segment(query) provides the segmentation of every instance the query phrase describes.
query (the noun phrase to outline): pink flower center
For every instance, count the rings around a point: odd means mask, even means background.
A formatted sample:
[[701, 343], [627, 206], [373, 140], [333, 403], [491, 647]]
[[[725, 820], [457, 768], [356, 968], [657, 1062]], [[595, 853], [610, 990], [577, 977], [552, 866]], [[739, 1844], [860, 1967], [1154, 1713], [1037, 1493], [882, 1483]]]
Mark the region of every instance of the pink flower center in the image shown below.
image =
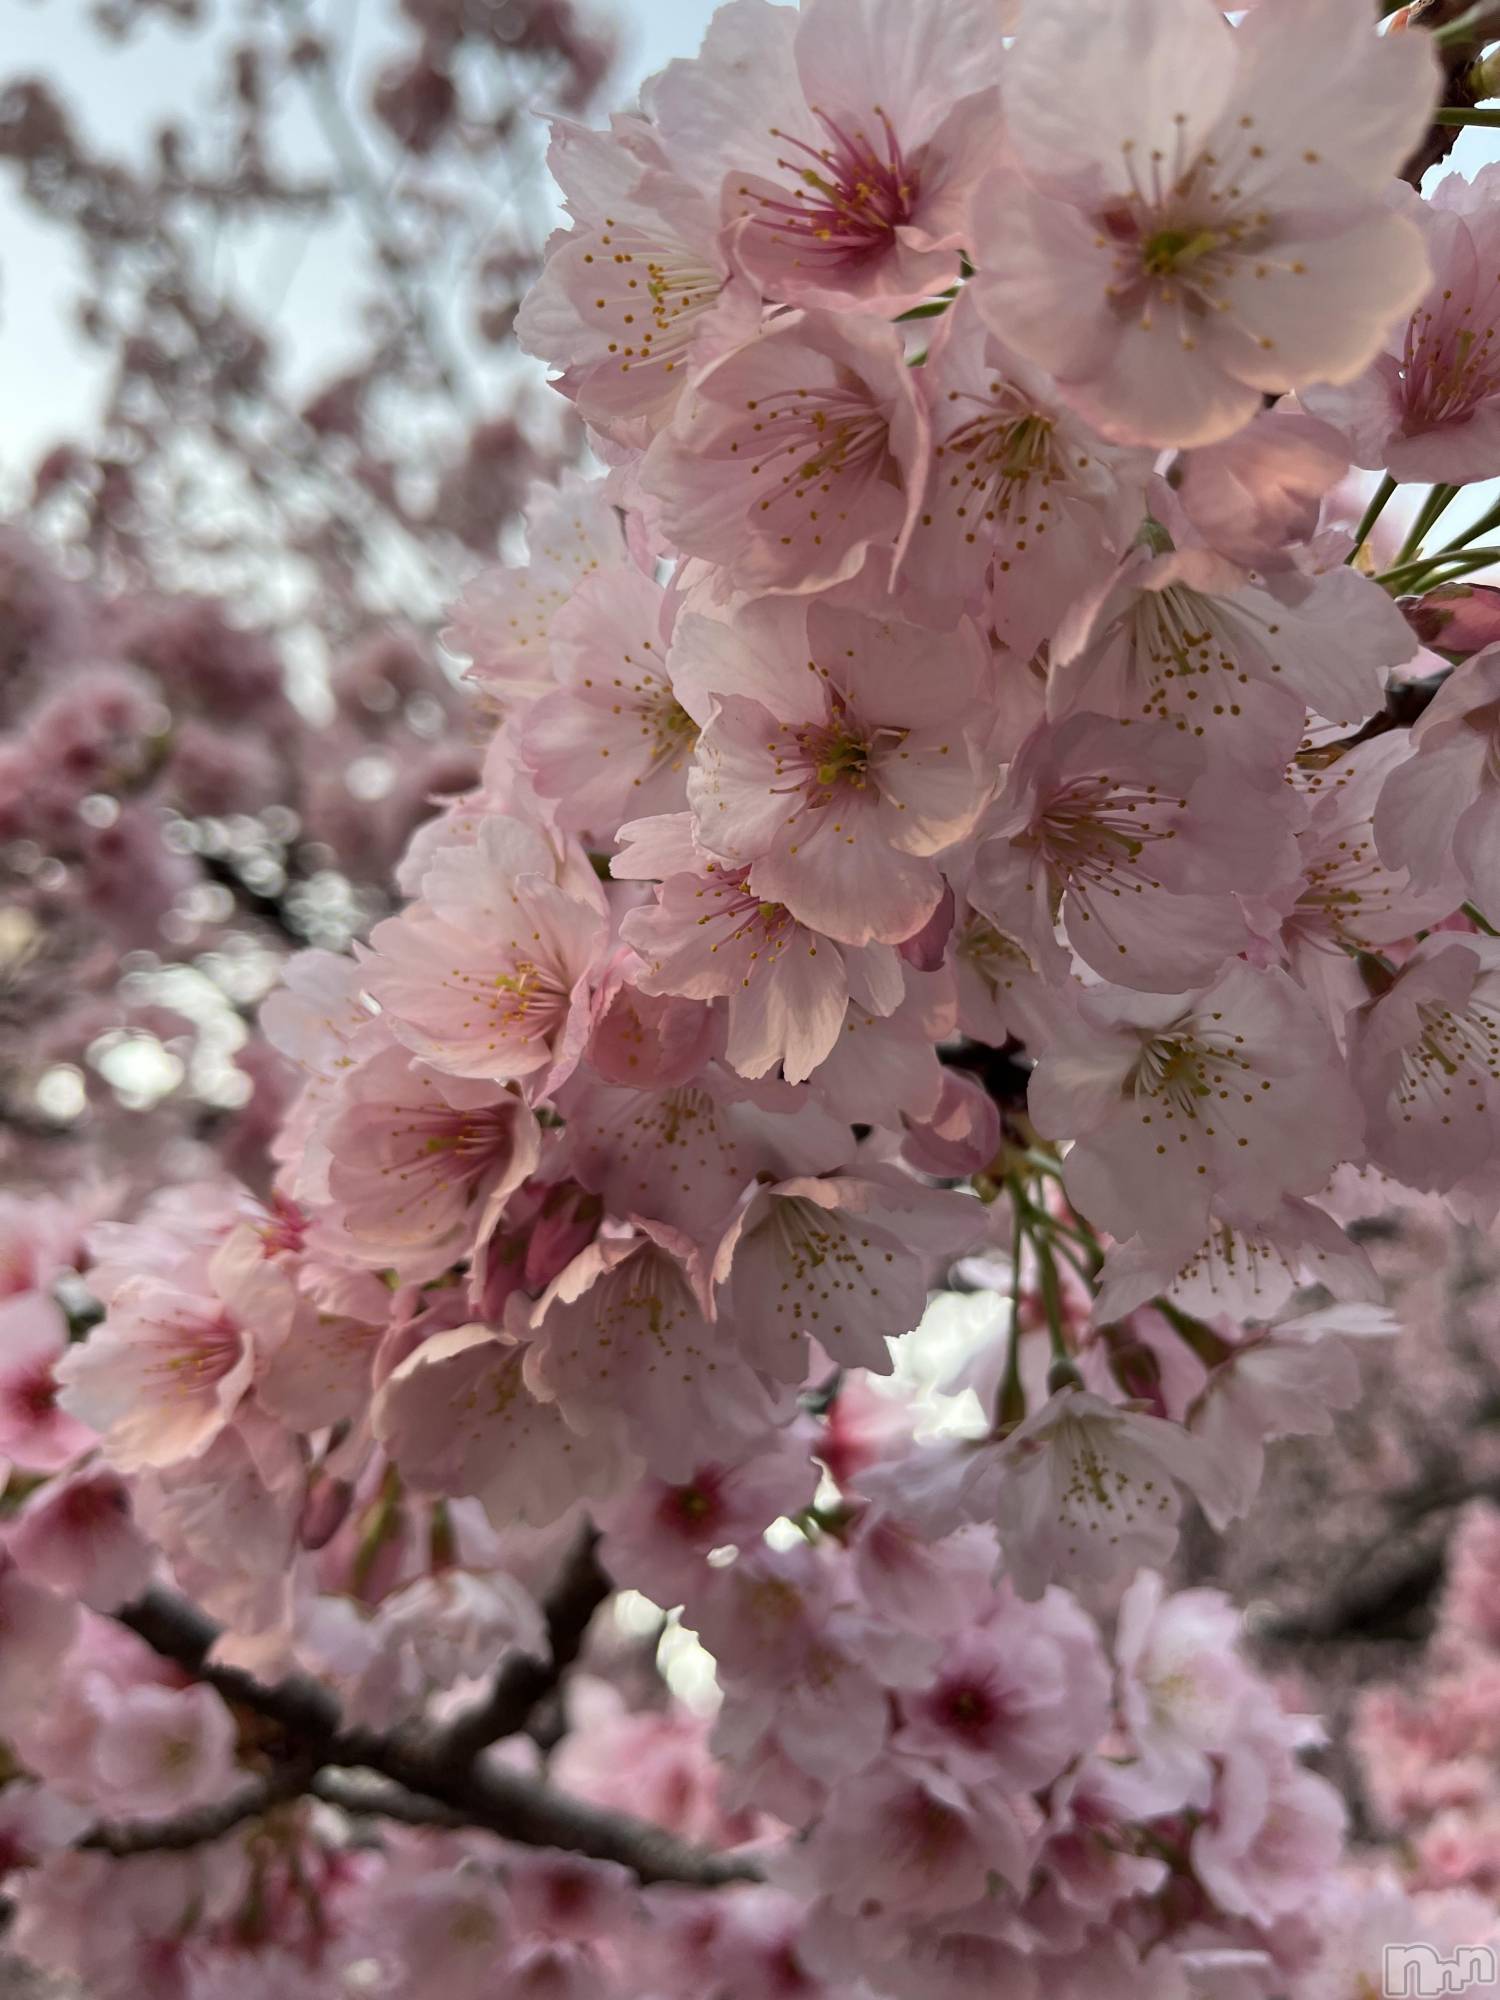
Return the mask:
[[1456, 324], [1424, 306], [1412, 315], [1407, 327], [1401, 366], [1406, 432], [1416, 434], [1468, 417], [1480, 403], [1500, 390], [1500, 352], [1495, 345], [1496, 328], [1462, 323], [1472, 316], [1473, 306], [1464, 306]]
[[[965, 541], [975, 543], [986, 524], [1000, 520], [1020, 530], [1031, 523], [1033, 506], [1047, 507], [1037, 497], [1066, 476], [1054, 436], [1054, 422], [1048, 415], [1031, 409], [1019, 392], [1001, 380], [991, 380], [986, 396], [950, 391], [949, 403], [976, 403], [977, 414], [961, 417], [954, 428], [935, 445], [934, 457], [946, 473], [950, 489], [968, 489], [968, 495], [954, 509], [958, 521], [966, 522]], [[1035, 534], [1046, 533], [1046, 520], [1036, 520]]]
[[940, 1691], [938, 1709], [941, 1722], [956, 1735], [974, 1740], [983, 1739], [998, 1718], [997, 1706], [989, 1689], [975, 1681], [959, 1681], [951, 1684]]
[[906, 160], [888, 115], [876, 106], [871, 128], [862, 125], [849, 129], [816, 107], [812, 108], [830, 143], [819, 146], [771, 128], [771, 135], [788, 147], [788, 155], [778, 159], [777, 166], [797, 179], [788, 199], [743, 193], [756, 201], [762, 213], [754, 219], [802, 252], [836, 264], [860, 262], [883, 253], [891, 246], [895, 230], [910, 219], [919, 189], [913, 165]]
[[56, 1405], [57, 1387], [49, 1366], [43, 1365], [33, 1372], [19, 1379], [11, 1385], [7, 1399], [14, 1413], [29, 1423], [42, 1424], [53, 1416]]

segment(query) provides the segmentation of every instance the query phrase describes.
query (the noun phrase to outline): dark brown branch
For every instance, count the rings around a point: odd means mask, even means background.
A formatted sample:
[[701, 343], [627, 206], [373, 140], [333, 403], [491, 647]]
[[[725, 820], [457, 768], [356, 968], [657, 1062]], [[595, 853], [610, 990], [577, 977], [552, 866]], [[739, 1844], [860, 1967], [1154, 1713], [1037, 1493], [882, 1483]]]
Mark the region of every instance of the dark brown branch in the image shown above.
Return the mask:
[[[1438, 50], [1443, 73], [1443, 86], [1439, 101], [1446, 106], [1469, 109], [1476, 101], [1475, 87], [1470, 74], [1488, 39], [1494, 39], [1494, 30], [1476, 26], [1472, 33], [1464, 32], [1457, 41]], [[1434, 124], [1401, 170], [1401, 178], [1417, 189], [1427, 169], [1447, 158], [1463, 128]], [[1471, 10], [1473, 0], [1414, 0], [1407, 12], [1405, 32], [1434, 31], [1456, 23]]]
[[431, 1799], [417, 1796], [372, 1773], [351, 1772], [330, 1768], [318, 1772], [307, 1788], [309, 1794], [351, 1816], [392, 1820], [415, 1826], [458, 1830], [470, 1824], [460, 1813]]
[[[208, 1658], [218, 1630], [197, 1608], [163, 1591], [152, 1591], [115, 1615], [160, 1653], [234, 1703], [277, 1725], [287, 1739], [286, 1756], [303, 1767], [302, 1790], [327, 1769], [371, 1771], [411, 1799], [438, 1803], [458, 1823], [486, 1830], [519, 1844], [552, 1847], [624, 1864], [644, 1883], [668, 1881], [703, 1887], [760, 1879], [759, 1865], [750, 1857], [716, 1854], [687, 1846], [660, 1828], [622, 1814], [606, 1812], [498, 1765], [492, 1769], [450, 1754], [446, 1742], [414, 1731], [344, 1729], [336, 1700], [316, 1682], [298, 1675], [267, 1687], [239, 1669], [212, 1664]], [[155, 1833], [170, 1833], [175, 1823], [169, 1823]]]
[[291, 1764], [266, 1779], [245, 1786], [228, 1799], [167, 1820], [103, 1823], [84, 1836], [78, 1845], [122, 1857], [151, 1852], [181, 1851], [214, 1842], [238, 1826], [306, 1793], [314, 1773], [306, 1762]]
[[591, 1620], [612, 1587], [597, 1562], [597, 1531], [586, 1525], [570, 1551], [542, 1604], [548, 1648], [545, 1659], [521, 1654], [501, 1668], [486, 1699], [460, 1717], [445, 1736], [440, 1752], [446, 1762], [468, 1764], [487, 1746], [525, 1730], [538, 1706], [556, 1690], [563, 1676], [577, 1658]]

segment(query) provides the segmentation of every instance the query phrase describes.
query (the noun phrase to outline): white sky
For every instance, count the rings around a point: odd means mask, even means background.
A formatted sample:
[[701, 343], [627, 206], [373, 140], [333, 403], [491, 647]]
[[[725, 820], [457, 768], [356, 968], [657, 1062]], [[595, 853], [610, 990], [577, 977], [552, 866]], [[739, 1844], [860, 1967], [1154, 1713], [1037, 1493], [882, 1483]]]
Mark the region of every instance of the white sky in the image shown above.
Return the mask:
[[[70, 330], [84, 275], [66, 232], [41, 224], [15, 194], [16, 169], [0, 161], [0, 496], [15, 496], [41, 452], [63, 437], [85, 430], [98, 400], [101, 363]], [[204, 39], [157, 21], [122, 45], [103, 42], [85, 23], [86, 0], [0, 0], [0, 87], [12, 79], [43, 74], [74, 113], [78, 125], [109, 150], [141, 157], [158, 125], [183, 114], [210, 82]], [[342, 351], [340, 324], [359, 225], [352, 216], [318, 234], [312, 255], [306, 230], [291, 226], [265, 230], [235, 250], [232, 279], [259, 301], [278, 301], [272, 320], [297, 381], [309, 385], [331, 371]], [[623, 26], [624, 59], [602, 110], [629, 100], [642, 78], [673, 57], [695, 52], [716, 0], [598, 0], [593, 2]], [[395, 0], [312, 0], [315, 17], [333, 26], [337, 41], [354, 47], [357, 70], [364, 77], [386, 44], [410, 44], [411, 29], [397, 20]], [[296, 157], [313, 172], [327, 163], [322, 141], [304, 104], [290, 99], [277, 116]], [[240, 14], [233, 0], [210, 0], [216, 17]]]

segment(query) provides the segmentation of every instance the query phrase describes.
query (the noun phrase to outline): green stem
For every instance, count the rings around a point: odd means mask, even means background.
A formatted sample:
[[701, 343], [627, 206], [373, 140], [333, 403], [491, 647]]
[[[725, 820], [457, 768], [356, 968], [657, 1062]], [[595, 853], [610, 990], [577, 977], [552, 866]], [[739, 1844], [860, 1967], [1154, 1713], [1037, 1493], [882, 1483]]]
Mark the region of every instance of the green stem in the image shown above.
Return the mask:
[[1441, 551], [1398, 565], [1380, 574], [1375, 580], [1388, 589], [1395, 588], [1406, 594], [1431, 571], [1435, 574], [1430, 581], [1452, 581], [1470, 572], [1480, 570], [1500, 561], [1500, 547], [1489, 546], [1476, 549]]
[[1463, 912], [1482, 933], [1490, 937], [1496, 937], [1500, 934], [1472, 902], [1466, 902], [1461, 906]]
[[1438, 483], [1433, 485], [1419, 510], [1397, 557], [1394, 567], [1399, 567], [1415, 558], [1427, 535], [1460, 489], [1455, 486]]
[[1054, 1361], [1071, 1364], [1072, 1357], [1063, 1332], [1063, 1310], [1059, 1278], [1054, 1254], [1044, 1232], [1032, 1231], [1031, 1240], [1038, 1264], [1043, 1302]]
[[1234, 1353], [1234, 1349], [1213, 1332], [1204, 1322], [1185, 1312], [1164, 1297], [1156, 1297], [1151, 1303], [1195, 1355], [1211, 1370]]
[[1493, 529], [1500, 526], [1500, 504], [1497, 504], [1450, 541], [1441, 553], [1455, 552], [1463, 549]]
[[1006, 1369], [997, 1400], [994, 1422], [996, 1432], [1003, 1435], [1024, 1419], [1026, 1407], [1020, 1374], [1021, 1261], [1025, 1242], [1025, 1219], [1027, 1203], [1018, 1180], [1009, 1176], [1007, 1181], [1013, 1212], [1011, 1295]]
[[360, 1536], [351, 1571], [351, 1590], [356, 1600], [364, 1594], [383, 1546], [399, 1525], [402, 1485], [398, 1469], [393, 1465], [386, 1468], [377, 1500], [367, 1518]]
[[1433, 121], [1436, 125], [1462, 127], [1472, 126], [1485, 127], [1500, 127], [1500, 109], [1468, 108], [1446, 106], [1438, 109], [1433, 115]]
[[1494, 38], [1494, 34], [1500, 34], [1500, 10], [1493, 0], [1475, 0], [1475, 4], [1455, 19], [1436, 29], [1431, 37], [1439, 49]]
[[1397, 489], [1397, 481], [1387, 473], [1377, 489], [1365, 511], [1356, 530], [1354, 545], [1345, 560], [1347, 565], [1354, 563], [1389, 500]]

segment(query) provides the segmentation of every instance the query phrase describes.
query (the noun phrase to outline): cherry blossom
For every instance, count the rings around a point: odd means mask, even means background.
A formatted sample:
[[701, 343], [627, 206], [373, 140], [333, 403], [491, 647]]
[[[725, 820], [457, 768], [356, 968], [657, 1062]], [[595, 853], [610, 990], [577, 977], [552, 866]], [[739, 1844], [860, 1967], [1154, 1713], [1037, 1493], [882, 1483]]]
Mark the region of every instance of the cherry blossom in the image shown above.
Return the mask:
[[742, 1446], [774, 1424], [773, 1399], [751, 1364], [737, 1355], [731, 1331], [716, 1324], [705, 1272], [691, 1243], [664, 1225], [641, 1217], [633, 1233], [589, 1246], [556, 1278], [536, 1307], [535, 1381], [587, 1430], [623, 1424], [629, 1442], [655, 1472], [673, 1479], [688, 1475], [702, 1446]]
[[25, 1291], [0, 1302], [0, 1454], [30, 1470], [53, 1473], [87, 1450], [93, 1441], [93, 1431], [59, 1406], [56, 1366], [68, 1350], [68, 1324], [60, 1307], [44, 1292]]
[[528, 514], [528, 559], [525, 564], [486, 570], [469, 585], [443, 638], [457, 655], [468, 658], [471, 677], [499, 702], [518, 701], [545, 691], [551, 683], [546, 664], [546, 646], [552, 620], [578, 584], [597, 571], [623, 565], [629, 560], [618, 516], [600, 482], [569, 473], [554, 487], [543, 483], [534, 488]]
[[[1418, 39], [1354, 29], [1345, 0], [1318, 0], [1301, 15], [1294, 53], [1273, 9], [1251, 11], [1237, 29], [1193, 0], [1116, 9], [1094, 0], [1026, 12], [1004, 75], [1008, 137], [1025, 179], [990, 180], [975, 198], [981, 305], [1007, 340], [1051, 368], [1075, 406], [1106, 436], [1155, 445], [1203, 445], [1228, 436], [1252, 417], [1264, 393], [1356, 377], [1378, 351], [1390, 323], [1417, 302], [1428, 279], [1419, 231], [1383, 199], [1384, 187], [1425, 128], [1435, 93], [1430, 57]], [[1357, 135], [1328, 132], [1325, 97], [1333, 74], [1361, 103]], [[1061, 99], [1053, 81], [1080, 40], [1091, 53], [1079, 94]], [[1116, 77], [1139, 66], [1152, 80], [1140, 93], [1120, 93]]]
[[1053, 644], [1057, 672], [1048, 690], [1054, 715], [1085, 708], [1127, 719], [1159, 719], [1205, 739], [1267, 782], [1278, 781], [1299, 742], [1307, 708], [1335, 723], [1363, 723], [1381, 703], [1382, 669], [1403, 664], [1415, 653], [1413, 637], [1386, 595], [1350, 568], [1282, 584], [1285, 598], [1204, 548], [1157, 554], [1143, 547], [1126, 559], [1115, 581], [1068, 611]]
[[1363, 1114], [1340, 1068], [1329, 1032], [1310, 1002], [1285, 974], [1234, 961], [1211, 987], [1195, 994], [1144, 997], [1106, 990], [1079, 1002], [1079, 1025], [1067, 1027], [1038, 1065], [1031, 1088], [1032, 1112], [1042, 1129], [1078, 1135], [1064, 1170], [1071, 1201], [1112, 1233], [1189, 1251], [1206, 1237], [1212, 1205], [1219, 1202], [1253, 1220], [1269, 1214], [1283, 1195], [1315, 1193], [1339, 1161], [1359, 1153]]
[[[435, 1276], [447, 1268], [458, 1245], [488, 1236], [508, 1197], [537, 1165], [540, 1142], [535, 1120], [514, 1091], [414, 1062], [404, 1048], [388, 1048], [343, 1074], [320, 1134], [329, 1154], [328, 1191], [340, 1228], [362, 1262], [394, 1270], [409, 1283]], [[397, 1105], [404, 1114], [398, 1124], [390, 1115]]]
[[127, 1279], [115, 1294], [103, 1324], [56, 1366], [62, 1409], [100, 1432], [106, 1457], [121, 1472], [167, 1467], [205, 1452], [231, 1420], [253, 1381], [258, 1357], [267, 1356], [292, 1330], [298, 1303], [287, 1279], [267, 1260], [253, 1231], [246, 1225], [230, 1235], [212, 1256], [199, 1262], [189, 1277]]
[[556, 1085], [577, 1060], [589, 1020], [590, 982], [600, 953], [602, 924], [597, 900], [558, 880], [558, 864], [542, 836], [517, 820], [488, 817], [474, 846], [441, 849], [423, 877], [423, 901], [376, 928], [364, 978], [398, 1035], [412, 1050], [451, 1074], [501, 1081], [541, 1074], [540, 1083]]
[[899, 564], [899, 576], [937, 622], [950, 623], [956, 612], [989, 606], [996, 631], [1010, 649], [1027, 658], [1050, 629], [1054, 605], [1106, 578], [1118, 546], [1134, 533], [1144, 508], [1145, 455], [1110, 447], [1077, 420], [1043, 371], [1006, 347], [986, 325], [971, 291], [965, 291], [942, 321], [919, 376], [932, 434], [931, 466], [924, 504]]
[[699, 373], [641, 463], [640, 482], [657, 503], [663, 530], [684, 551], [718, 565], [736, 589], [804, 592], [855, 576], [867, 561], [888, 570], [912, 530], [927, 475], [928, 427], [897, 329], [812, 309], [775, 319]]
[[747, 610], [736, 630], [705, 619], [686, 620], [670, 666], [683, 704], [704, 717], [704, 731], [687, 788], [698, 844], [725, 862], [750, 866], [749, 887], [809, 927], [848, 945], [900, 942], [922, 927], [942, 898], [943, 879], [931, 859], [970, 830], [984, 802], [987, 786], [971, 710], [985, 668], [977, 633], [969, 627], [945, 648], [940, 676], [917, 681], [931, 641], [917, 629], [817, 606], [808, 612], [790, 601]]
[[1410, 733], [1408, 756], [1387, 769], [1374, 810], [1374, 834], [1381, 858], [1388, 866], [1406, 869], [1414, 887], [1423, 890], [1458, 873], [1469, 892], [1482, 903], [1492, 895], [1500, 836], [1500, 782], [1496, 770], [1496, 744], [1500, 734], [1500, 655], [1486, 647], [1451, 675]]
[[522, 345], [560, 370], [556, 386], [604, 433], [629, 436], [633, 428], [661, 425], [726, 320], [735, 331], [741, 314], [754, 326], [755, 301], [747, 298], [738, 314], [713, 196], [694, 176], [668, 171], [649, 134], [600, 134], [562, 117], [553, 123], [548, 162], [574, 226], [552, 245], [543, 274], [521, 305], [516, 332]]
[[[1473, 1429], [1496, 1353], [1497, 1061], [1490, 516], [1444, 481], [1489, 475], [1485, 249], [1497, 172], [1413, 192], [1491, 78], [1481, 24], [1339, 0], [1220, 9], [1203, 0], [737, 0], [609, 122], [584, 122], [601, 51], [565, 5], [523, 0], [489, 30], [458, 0], [401, 0], [413, 36], [373, 88], [381, 149], [362, 205], [400, 298], [387, 359], [265, 430], [253, 464], [308, 536], [272, 593], [325, 592], [333, 647], [303, 646], [295, 686], [233, 607], [154, 598], [162, 439], [187, 388], [229, 436], [279, 362], [238, 307], [189, 284], [204, 184], [172, 127], [156, 181], [90, 158], [43, 85], [0, 90], [0, 145], [34, 207], [88, 210], [90, 329], [109, 342], [136, 259], [155, 273], [108, 428], [140, 449], [40, 468], [33, 514], [67, 555], [0, 528], [0, 948], [6, 993], [0, 1236], [0, 1873], [22, 1950], [100, 2000], [303, 2000], [358, 1991], [553, 2000], [1370, 2000], [1375, 1944], [1426, 1936], [1489, 1948], [1500, 1853], [1495, 1520], [1471, 1510], [1400, 1686], [1351, 1693], [1345, 1652], [1284, 1639], [1383, 1630], [1362, 1592], [1492, 1467]], [[566, 210], [517, 327], [552, 386], [431, 350], [425, 253], [518, 118], [509, 92], [552, 50], [550, 159]], [[275, 83], [342, 114], [340, 51], [308, 27], [285, 62], [236, 44], [228, 204], [317, 212], [327, 191], [284, 179]], [[531, 253], [517, 173], [475, 254], [489, 339], [509, 328]], [[411, 572], [458, 663], [462, 688], [389, 622]], [[1320, 1750], [1363, 1776], [1357, 1851]], [[462, 400], [477, 411], [451, 464], [424, 440]], [[253, 506], [242, 550], [190, 543], [206, 573], [261, 555]], [[306, 750], [323, 652], [334, 732]], [[360, 550], [360, 590], [336, 586], [337, 542]], [[122, 34], [151, 0], [106, 0]]]
[[1500, 941], [1484, 936], [1457, 938], [1437, 932], [1417, 946], [1387, 991], [1364, 1005], [1352, 1022], [1351, 1071], [1366, 1107], [1370, 1158], [1410, 1186], [1443, 1190], [1494, 1182], [1495, 1121], [1500, 1112], [1497, 1088], [1500, 1084]]
[[991, 1515], [999, 1526], [1005, 1568], [1022, 1597], [1036, 1599], [1055, 1578], [1103, 1578], [1138, 1565], [1164, 1561], [1176, 1544], [1181, 1485], [1196, 1493], [1208, 1480], [1207, 1462], [1198, 1443], [1175, 1424], [1106, 1403], [1082, 1389], [1063, 1388], [1000, 1443], [978, 1454], [965, 1478], [966, 1503], [971, 1512]]
[[767, 297], [800, 305], [877, 305], [892, 313], [917, 302], [957, 277], [970, 200], [998, 111], [993, 92], [1002, 53], [986, 8], [972, 0], [943, 0], [920, 24], [876, 1], [852, 6], [814, 0], [797, 16], [776, 13], [761, 0], [734, 0], [714, 18], [696, 65], [670, 64], [645, 97], [670, 164], [693, 183], [718, 195], [736, 260]]
[[1060, 960], [1053, 926], [1060, 916], [1072, 949], [1104, 979], [1147, 990], [1172, 991], [1213, 974], [1251, 943], [1247, 919], [1232, 892], [1264, 889], [1297, 873], [1289, 821], [1279, 843], [1264, 802], [1234, 772], [1218, 769], [1195, 742], [1158, 723], [1124, 730], [1110, 719], [1077, 713], [1058, 725], [1043, 725], [1019, 750], [988, 820], [993, 835], [978, 850], [973, 898], [999, 934], [1023, 937], [1034, 964]]
[[[758, 1079], [779, 1066], [787, 1083], [803, 1083], [834, 1051], [852, 999], [879, 1017], [893, 1012], [906, 995], [895, 951], [879, 943], [847, 948], [797, 922], [783, 904], [766, 902], [749, 887], [749, 869], [728, 867], [697, 849], [685, 822], [677, 854], [654, 853], [650, 867], [666, 869], [656, 903], [626, 913], [620, 931], [647, 963], [635, 976], [638, 991], [727, 1001], [726, 1061], [742, 1076]], [[631, 847], [615, 858], [614, 873], [627, 877], [639, 864]]]
[[1301, 397], [1308, 409], [1338, 426], [1350, 440], [1355, 463], [1389, 468], [1398, 479], [1441, 479], [1457, 483], [1488, 477], [1493, 460], [1500, 384], [1500, 357], [1494, 356], [1492, 325], [1500, 289], [1491, 219], [1497, 176], [1488, 165], [1471, 181], [1460, 174], [1447, 175], [1425, 200], [1402, 204], [1425, 238], [1432, 270], [1432, 284], [1411, 315], [1397, 325], [1368, 370], [1340, 387], [1315, 387]]

